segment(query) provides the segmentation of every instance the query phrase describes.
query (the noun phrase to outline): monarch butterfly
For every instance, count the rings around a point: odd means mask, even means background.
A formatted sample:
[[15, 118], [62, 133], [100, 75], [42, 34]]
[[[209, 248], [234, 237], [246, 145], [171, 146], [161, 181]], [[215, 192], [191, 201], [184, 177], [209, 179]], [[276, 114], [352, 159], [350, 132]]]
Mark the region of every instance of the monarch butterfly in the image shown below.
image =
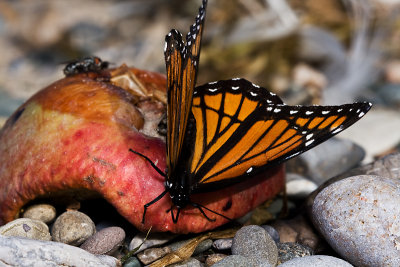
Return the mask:
[[[203, 0], [195, 21], [186, 37], [186, 44], [182, 41], [182, 36], [177, 30], [173, 30], [167, 35], [164, 49], [167, 73], [167, 135], [166, 140], [167, 162], [167, 173], [162, 172], [147, 156], [131, 149], [130, 151], [141, 156], [150, 163], [153, 168], [166, 179], [164, 192], [144, 206], [142, 221], [144, 223], [147, 209], [169, 193], [173, 204], [169, 210], [174, 224], [178, 221], [180, 211], [189, 204], [198, 209], [210, 221], [214, 220], [207, 216], [204, 209], [228, 219], [227, 217], [198, 203], [193, 203], [190, 198], [192, 194], [215, 189], [219, 186], [225, 186], [242, 181], [266, 169], [281, 163], [323, 142], [359, 120], [371, 107], [370, 103], [356, 103], [337, 106], [286, 106], [279, 97], [266, 89], [240, 78], [212, 82], [195, 87], [207, 1]], [[174, 206], [177, 210], [174, 215]]]

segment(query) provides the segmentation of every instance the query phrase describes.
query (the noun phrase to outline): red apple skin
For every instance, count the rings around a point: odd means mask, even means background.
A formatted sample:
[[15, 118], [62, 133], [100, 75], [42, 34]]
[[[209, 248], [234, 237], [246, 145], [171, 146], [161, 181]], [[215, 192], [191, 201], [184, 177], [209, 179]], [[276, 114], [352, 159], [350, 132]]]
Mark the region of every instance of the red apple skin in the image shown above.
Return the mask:
[[[51, 197], [63, 192], [72, 195], [85, 189], [97, 192], [117, 209], [119, 213], [139, 229], [145, 230], [152, 226], [152, 231], [168, 231], [176, 233], [196, 233], [212, 229], [228, 222], [224, 218], [206, 211], [208, 217], [215, 218], [214, 222], [209, 221], [196, 209], [190, 206], [182, 210], [178, 222], [173, 224], [170, 213], [165, 212], [172, 206], [169, 193], [147, 209], [145, 225], [141, 223], [144, 206], [164, 191], [164, 177], [157, 173], [142, 157], [129, 152], [129, 148], [144, 154], [152, 160], [161, 170], [165, 170], [165, 144], [161, 139], [145, 135], [139, 131], [143, 126], [143, 116], [133, 103], [137, 100], [129, 91], [110, 83], [111, 71], [100, 74], [80, 74], [61, 79], [34, 95], [10, 117], [0, 132], [0, 225], [7, 223], [17, 217], [21, 208], [29, 202], [39, 197]], [[261, 203], [273, 197], [282, 190], [284, 183], [284, 171], [281, 165], [258, 177], [214, 192], [193, 195], [192, 200], [226, 216], [232, 218], [241, 217]], [[148, 89], [165, 92], [165, 76], [135, 69], [130, 69]]]

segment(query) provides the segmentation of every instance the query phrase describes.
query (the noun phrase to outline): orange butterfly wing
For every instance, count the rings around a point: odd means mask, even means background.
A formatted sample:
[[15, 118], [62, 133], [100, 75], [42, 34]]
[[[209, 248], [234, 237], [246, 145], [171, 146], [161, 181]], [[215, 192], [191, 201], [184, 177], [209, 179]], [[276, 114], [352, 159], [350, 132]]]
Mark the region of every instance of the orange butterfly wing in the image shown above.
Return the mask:
[[199, 8], [199, 13], [196, 18], [196, 22], [192, 25], [189, 32], [186, 37], [186, 45], [182, 40], [182, 35], [176, 30], [172, 30], [166, 37], [165, 47], [164, 51], [167, 71], [167, 92], [168, 96], [167, 111], [167, 153], [168, 177], [171, 177], [171, 173], [176, 169], [176, 165], [180, 157], [185, 136], [188, 119], [190, 113], [194, 87], [195, 85], [199, 60], [201, 40], [205, 16], [206, 1], [203, 1], [203, 5]]
[[244, 176], [252, 175], [259, 171], [280, 163], [308, 150], [324, 141], [348, 127], [362, 117], [370, 108], [370, 103], [357, 103], [338, 106], [287, 106], [277, 97], [266, 90], [243, 79], [233, 79], [204, 85], [196, 88], [192, 110], [196, 127], [192, 159], [190, 163], [190, 169], [192, 180], [197, 181], [197, 188], [205, 188], [218, 183], [232, 183]]

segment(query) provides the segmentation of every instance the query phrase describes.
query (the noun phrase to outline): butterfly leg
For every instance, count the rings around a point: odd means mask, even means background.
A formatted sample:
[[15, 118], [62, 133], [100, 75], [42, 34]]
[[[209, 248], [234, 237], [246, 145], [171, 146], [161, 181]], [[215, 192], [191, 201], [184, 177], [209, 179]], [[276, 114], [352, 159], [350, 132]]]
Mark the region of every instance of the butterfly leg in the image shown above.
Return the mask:
[[176, 217], [174, 217], [173, 210], [172, 206], [170, 209], [171, 215], [173, 222], [173, 223], [177, 223], [181, 208], [180, 210], [179, 206], [177, 209]]
[[196, 203], [191, 203], [191, 205], [199, 210], [207, 220], [212, 222], [216, 220], [208, 217], [205, 213], [203, 209], [205, 209], [209, 211], [226, 219], [230, 221], [234, 221], [232, 219], [221, 214], [206, 207], [200, 204]]
[[128, 150], [133, 153], [142, 157], [151, 164], [151, 165], [158, 173], [164, 177], [166, 177], [166, 174], [157, 167], [148, 157], [138, 152], [131, 149]]
[[166, 190], [164, 191], [158, 196], [150, 202], [144, 205], [143, 217], [142, 218], [142, 224], [144, 224], [145, 220], [145, 215], [148, 207], [160, 200], [168, 191]]

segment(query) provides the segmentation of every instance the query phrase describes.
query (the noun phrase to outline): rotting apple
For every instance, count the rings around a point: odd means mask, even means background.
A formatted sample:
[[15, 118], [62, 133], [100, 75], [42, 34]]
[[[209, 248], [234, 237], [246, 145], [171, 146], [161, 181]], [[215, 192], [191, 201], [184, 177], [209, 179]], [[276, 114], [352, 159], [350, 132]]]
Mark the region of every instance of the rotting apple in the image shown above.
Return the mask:
[[[20, 107], [7, 121], [0, 132], [0, 225], [6, 223], [18, 216], [21, 208], [29, 202], [38, 198], [53, 198], [62, 195], [79, 198], [84, 198], [95, 192], [112, 204], [119, 213], [139, 229], [144, 230], [152, 226], [153, 231], [168, 231], [179, 233], [200, 232], [212, 229], [227, 222], [223, 217], [207, 212], [215, 221], [208, 221], [196, 208], [188, 207], [183, 210], [177, 224], [173, 223], [170, 214], [165, 211], [171, 207], [171, 200], [167, 195], [148, 209], [145, 224], [141, 223], [144, 205], [152, 200], [164, 190], [164, 178], [153, 169], [142, 157], [129, 152], [129, 147], [149, 157], [161, 169], [165, 169], [165, 144], [162, 138], [157, 135], [156, 129], [165, 109], [165, 95], [166, 81], [164, 75], [123, 66], [95, 73], [84, 73], [73, 75], [57, 81], [33, 96]], [[193, 200], [206, 206], [210, 209], [232, 218], [241, 217], [261, 203], [273, 197], [284, 187], [284, 171], [281, 165], [263, 174], [244, 182], [213, 192], [192, 195]]]

